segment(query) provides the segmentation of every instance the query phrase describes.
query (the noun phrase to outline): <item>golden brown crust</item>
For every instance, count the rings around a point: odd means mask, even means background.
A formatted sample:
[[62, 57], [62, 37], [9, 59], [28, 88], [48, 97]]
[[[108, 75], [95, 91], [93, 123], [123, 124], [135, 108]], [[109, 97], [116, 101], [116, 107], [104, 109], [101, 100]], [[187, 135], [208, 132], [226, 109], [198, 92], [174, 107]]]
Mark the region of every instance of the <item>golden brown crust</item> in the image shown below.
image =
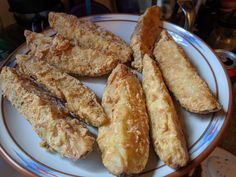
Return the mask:
[[222, 108], [216, 99], [209, 89], [207, 85], [200, 77], [189, 61], [189, 60], [181, 47], [176, 44], [175, 42], [165, 29], [161, 33], [160, 40], [155, 44], [154, 55], [159, 65], [166, 83], [169, 89], [184, 108], [192, 112], [204, 114], [218, 111]]
[[97, 141], [102, 153], [102, 157], [103, 163], [108, 170], [115, 175], [126, 174], [136, 174], [141, 172], [145, 168], [149, 154], [149, 132], [148, 117], [146, 111], [144, 96], [141, 86], [135, 74], [131, 72], [129, 68], [123, 64], [119, 64], [113, 71], [109, 77], [102, 100], [102, 104], [111, 122], [103, 126], [99, 127]]
[[73, 44], [62, 36], [57, 34], [54, 38], [46, 36], [42, 34], [28, 31], [25, 31], [25, 35], [28, 46], [32, 49], [37, 57], [41, 58], [47, 61], [47, 62], [68, 73], [75, 74], [82, 76], [88, 76], [95, 77], [107, 74], [111, 72], [115, 68], [118, 63], [117, 57], [111, 54], [106, 54], [101, 52], [97, 50], [94, 50], [90, 48], [83, 48], [79, 46]]
[[38, 82], [43, 85], [56, 96], [62, 100], [66, 102], [66, 107], [72, 112], [81, 117], [81, 119], [90, 124], [96, 127], [99, 127], [107, 121], [107, 116], [104, 111], [102, 107], [98, 102], [95, 93], [75, 78], [61, 71], [41, 60], [34, 57], [28, 56], [22, 55], [24, 56], [16, 56], [17, 60], [17, 64], [18, 64], [21, 72], [33, 78]]
[[145, 11], [145, 12], [139, 19], [138, 23], [132, 35], [131, 40], [131, 47], [133, 50], [134, 61], [132, 62], [132, 66], [140, 71], [142, 71], [142, 62], [144, 54], [148, 54], [150, 56], [152, 55], [152, 51], [154, 47], [154, 44], [159, 35], [161, 30], [160, 31], [159, 25], [160, 27], [160, 8], [157, 6], [153, 6], [149, 8]]
[[132, 53], [132, 51], [130, 47], [119, 37], [115, 35], [111, 32], [102, 28], [91, 22], [87, 21], [78, 20], [75, 16], [62, 13], [49, 12], [49, 23], [52, 28], [60, 34], [64, 36], [69, 39], [74, 40], [81, 46], [86, 48], [90, 48], [94, 50], [101, 51], [105, 53], [110, 55], [111, 54], [117, 57], [120, 62], [123, 63], [130, 61]]
[[59, 153], [63, 156], [77, 160], [81, 158], [91, 151], [93, 147], [94, 139], [89, 133], [88, 129], [81, 125], [78, 120], [72, 119], [68, 116], [68, 112], [63, 109], [54, 99], [46, 94], [40, 90], [29, 80], [23, 77], [22, 78], [22, 74], [18, 74], [15, 69], [12, 69], [8, 67], [4, 67], [1, 72], [0, 79], [0, 84], [4, 95], [16, 108], [32, 125], [33, 128], [42, 140], [46, 142], [51, 148]]
[[173, 168], [177, 168], [185, 166], [188, 162], [189, 158], [187, 147], [185, 139], [179, 120], [178, 116], [176, 111], [171, 97], [168, 91], [162, 78], [161, 72], [155, 62], [146, 54], [143, 59], [143, 78], [142, 82], [144, 91], [146, 98], [146, 102], [149, 115], [150, 118], [151, 132], [154, 148], [157, 154], [165, 163]]

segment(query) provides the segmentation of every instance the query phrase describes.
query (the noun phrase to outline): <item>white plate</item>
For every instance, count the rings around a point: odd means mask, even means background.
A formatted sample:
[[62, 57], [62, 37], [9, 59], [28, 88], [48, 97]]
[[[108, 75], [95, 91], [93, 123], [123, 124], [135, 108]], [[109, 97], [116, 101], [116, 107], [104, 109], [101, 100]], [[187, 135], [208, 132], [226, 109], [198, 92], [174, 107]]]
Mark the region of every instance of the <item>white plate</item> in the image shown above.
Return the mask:
[[[167, 175], [174, 176], [182, 175], [198, 164], [214, 149], [224, 130], [229, 119], [231, 111], [231, 100], [232, 96], [231, 91], [231, 87], [225, 71], [221, 63], [214, 53], [199, 38], [179, 27], [164, 21], [163, 28], [168, 30], [178, 44], [182, 46], [189, 57], [192, 63], [200, 74], [208, 84], [210, 88], [217, 97], [222, 105], [224, 111], [213, 114], [205, 115], [201, 115], [190, 113], [180, 108], [179, 104], [176, 104], [184, 129], [188, 144], [191, 161], [188, 166], [177, 171], [168, 167], [152, 152], [146, 168], [141, 175], [146, 176], [163, 176]], [[96, 145], [94, 152], [88, 155], [86, 159], [78, 161], [73, 161], [66, 158], [61, 158], [57, 153], [50, 153], [39, 147], [40, 140], [36, 133], [33, 131], [31, 126], [16, 110], [7, 100], [1, 97], [0, 122], [0, 151], [3, 156], [20, 171], [26, 175], [33, 176], [36, 174], [40, 176], [56, 177], [73, 176], [95, 176], [97, 177], [112, 176], [105, 168], [101, 161], [101, 155]], [[118, 15], [110, 14], [105, 15], [86, 17], [86, 19], [93, 21], [116, 34], [129, 43], [131, 35], [137, 22], [138, 16], [134, 15]], [[101, 99], [107, 78], [80, 78], [86, 85], [96, 92]], [[14, 66], [15, 54], [20, 53], [26, 53], [28, 50], [24, 43], [10, 57], [4, 65], [9, 65]]]

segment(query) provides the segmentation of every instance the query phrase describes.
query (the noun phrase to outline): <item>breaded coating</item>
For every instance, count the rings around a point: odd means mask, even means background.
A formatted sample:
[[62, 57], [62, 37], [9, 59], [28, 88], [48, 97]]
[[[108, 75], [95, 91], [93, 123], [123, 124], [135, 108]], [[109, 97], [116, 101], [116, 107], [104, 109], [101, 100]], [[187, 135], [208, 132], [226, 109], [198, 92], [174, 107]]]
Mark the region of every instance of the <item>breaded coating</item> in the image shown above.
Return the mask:
[[77, 79], [65, 73], [50, 65], [44, 61], [33, 56], [33, 57], [25, 55], [17, 55], [17, 63], [19, 66], [21, 72], [33, 78], [38, 82], [43, 85], [51, 92], [60, 99], [64, 101], [68, 110], [72, 112], [81, 117], [81, 119], [90, 124], [96, 127], [98, 127], [105, 123], [108, 119], [102, 107], [98, 102], [96, 96], [94, 92], [88, 88]]
[[120, 63], [113, 71], [109, 77], [102, 100], [102, 104], [110, 120], [110, 122], [98, 128], [98, 136], [97, 141], [102, 153], [102, 159], [103, 163], [108, 170], [115, 175], [126, 174], [136, 174], [141, 172], [145, 168], [149, 154], [149, 128], [144, 96], [142, 88], [135, 74], [126, 66]]
[[146, 102], [149, 115], [150, 118], [151, 134], [153, 144], [156, 154], [168, 165], [173, 168], [177, 168], [182, 167], [186, 165], [189, 159], [188, 150], [187, 151], [186, 141], [181, 127], [178, 116], [176, 111], [171, 97], [166, 87], [162, 77], [161, 72], [156, 64], [157, 63], [146, 54], [143, 59], [143, 78], [142, 82], [144, 91], [146, 98]]
[[118, 58], [121, 63], [125, 63], [131, 60], [132, 51], [128, 44], [127, 44], [119, 37], [115, 35], [111, 32], [100, 27], [94, 23], [93, 23], [89, 21], [78, 20], [77, 16], [70, 15], [63, 13], [50, 12], [49, 14], [49, 18], [48, 20], [50, 25], [55, 31], [69, 39], [74, 40], [75, 40], [77, 44], [81, 46], [86, 48], [90, 48], [94, 50], [101, 51], [107, 54], [112, 54], [118, 57]]
[[56, 100], [39, 90], [36, 86], [32, 81], [23, 77], [22, 74], [17, 73], [16, 70], [8, 67], [4, 67], [1, 72], [0, 79], [0, 83], [3, 94], [15, 107], [31, 124], [34, 130], [38, 135], [41, 139], [49, 145], [51, 149], [55, 150], [63, 156], [77, 160], [85, 156], [88, 152], [92, 151], [95, 139], [89, 133], [88, 129], [81, 125], [78, 120], [72, 119], [68, 116], [68, 112], [59, 105]]
[[154, 55], [159, 65], [163, 75], [163, 77], [169, 89], [184, 108], [191, 112], [203, 114], [207, 114], [207, 113], [219, 111], [221, 108], [221, 106], [216, 99], [209, 89], [206, 83], [201, 79], [196, 70], [191, 64], [184, 51], [180, 46], [179, 47], [165, 29], [161, 33], [160, 40], [156, 42], [154, 51]]
[[142, 71], [142, 61], [145, 54], [147, 54], [152, 57], [152, 53], [156, 39], [159, 37], [161, 31], [159, 27], [160, 25], [160, 14], [161, 12], [159, 7], [157, 6], [153, 6], [149, 8], [145, 11], [145, 12], [139, 19], [131, 38], [131, 43], [130, 45], [133, 51], [134, 61], [132, 62], [132, 66], [140, 71]]
[[110, 54], [106, 54], [99, 51], [88, 48], [83, 48], [79, 46], [73, 44], [62, 36], [57, 34], [54, 38], [43, 35], [44, 34], [36, 33], [26, 30], [25, 35], [28, 46], [34, 51], [36, 56], [45, 60], [49, 63], [64, 71], [68, 73], [75, 74], [82, 76], [88, 76], [95, 77], [104, 75], [109, 73], [115, 68], [119, 61], [116, 56]]

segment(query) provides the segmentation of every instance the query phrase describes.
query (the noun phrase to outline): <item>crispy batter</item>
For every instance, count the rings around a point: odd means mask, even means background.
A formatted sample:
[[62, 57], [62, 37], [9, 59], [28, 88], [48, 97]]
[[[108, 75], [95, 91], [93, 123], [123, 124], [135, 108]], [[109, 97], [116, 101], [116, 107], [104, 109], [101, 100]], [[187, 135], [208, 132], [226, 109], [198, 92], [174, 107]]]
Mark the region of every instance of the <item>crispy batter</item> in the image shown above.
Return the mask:
[[61, 34], [67, 38], [73, 40], [75, 40], [80, 46], [93, 49], [99, 51], [103, 51], [104, 53], [116, 55], [121, 63], [129, 62], [131, 58], [132, 52], [131, 48], [119, 37], [115, 35], [111, 32], [100, 27], [93, 23], [88, 21], [78, 20], [77, 17], [63, 13], [59, 13], [51, 12], [49, 14], [49, 23], [52, 28], [60, 34]]
[[22, 74], [18, 74], [15, 69], [12, 69], [8, 67], [3, 67], [0, 77], [0, 82], [3, 94], [16, 108], [32, 125], [33, 128], [42, 140], [46, 142], [51, 148], [59, 153], [63, 156], [77, 160], [85, 155], [92, 150], [93, 144], [95, 140], [89, 133], [88, 129], [81, 125], [78, 120], [70, 118], [65, 110], [51, 97], [46, 94], [40, 90], [29, 80], [23, 77], [22, 78]]
[[110, 123], [106, 124], [103, 126], [99, 127], [97, 141], [102, 153], [102, 157], [103, 163], [108, 170], [115, 175], [126, 174], [136, 174], [140, 172], [145, 168], [149, 154], [149, 130], [148, 119], [143, 92], [140, 84], [135, 74], [130, 71], [128, 67], [120, 63], [113, 71], [109, 77], [102, 100], [102, 104], [107, 114], [110, 119]]
[[159, 64], [161, 70], [165, 81], [169, 89], [184, 108], [192, 112], [204, 114], [217, 111], [221, 109], [220, 105], [209, 89], [207, 85], [200, 77], [193, 66], [191, 64], [189, 60], [180, 46], [179, 47], [165, 29], [161, 33], [160, 39], [155, 45], [154, 54], [155, 58]]
[[83, 48], [78, 46], [74, 46], [71, 42], [65, 39], [60, 35], [56, 35], [54, 38], [46, 36], [42, 34], [29, 31], [25, 30], [25, 35], [27, 43], [32, 50], [34, 51], [36, 56], [45, 60], [49, 63], [64, 71], [68, 73], [75, 74], [83, 76], [90, 76], [94, 77], [104, 75], [110, 72], [115, 68], [118, 63], [118, 60], [116, 56], [108, 54], [105, 54], [97, 50]]
[[144, 14], [140, 17], [135, 29], [135, 30], [132, 35], [131, 40], [131, 47], [133, 50], [134, 61], [132, 62], [132, 66], [140, 71], [142, 71], [142, 63], [143, 57], [146, 53], [150, 56], [152, 55], [152, 51], [154, 47], [154, 44], [161, 31], [159, 27], [160, 25], [160, 8], [157, 6], [152, 6], [146, 10]]
[[149, 115], [151, 123], [151, 134], [154, 147], [157, 154], [165, 163], [173, 168], [177, 168], [182, 167], [186, 165], [189, 159], [189, 157], [185, 139], [181, 127], [178, 116], [175, 109], [172, 99], [168, 91], [162, 78], [161, 72], [155, 62], [146, 54], [143, 59], [143, 78], [142, 82], [144, 91], [146, 98], [146, 102]]
[[34, 57], [29, 56], [25, 55], [17, 55], [17, 63], [19, 66], [21, 72], [33, 78], [38, 82], [42, 84], [51, 92], [55, 95], [62, 100], [66, 102], [66, 107], [72, 112], [81, 117], [81, 119], [90, 124], [96, 127], [98, 127], [105, 123], [108, 119], [102, 107], [98, 102], [95, 93], [75, 78], [63, 72], [41, 60]]

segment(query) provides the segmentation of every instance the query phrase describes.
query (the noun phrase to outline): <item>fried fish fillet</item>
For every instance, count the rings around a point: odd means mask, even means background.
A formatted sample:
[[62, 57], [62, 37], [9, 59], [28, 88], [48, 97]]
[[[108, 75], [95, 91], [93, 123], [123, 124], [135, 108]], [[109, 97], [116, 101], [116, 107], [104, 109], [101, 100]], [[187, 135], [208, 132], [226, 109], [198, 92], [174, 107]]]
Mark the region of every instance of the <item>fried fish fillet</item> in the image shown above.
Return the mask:
[[60, 13], [50, 12], [49, 15], [49, 23], [50, 25], [55, 31], [69, 39], [74, 40], [81, 46], [86, 48], [90, 48], [94, 50], [101, 51], [108, 54], [112, 54], [118, 57], [119, 61], [123, 63], [130, 61], [132, 53], [132, 51], [130, 47], [119, 37], [115, 35], [111, 32], [100, 27], [94, 23], [93, 23], [89, 21], [78, 20], [77, 16], [69, 15], [64, 13]]
[[102, 100], [102, 104], [110, 120], [110, 122], [99, 127], [97, 141], [102, 153], [102, 159], [103, 163], [108, 170], [115, 175], [126, 174], [136, 174], [140, 172], [145, 168], [149, 154], [149, 133], [148, 116], [146, 110], [143, 92], [140, 84], [135, 74], [130, 71], [128, 67], [120, 63], [112, 72], [108, 79], [108, 82]]
[[160, 27], [159, 29], [160, 23], [160, 8], [157, 6], [153, 6], [149, 8], [145, 11], [145, 12], [139, 19], [134, 32], [133, 33], [131, 39], [131, 47], [133, 50], [134, 61], [132, 62], [132, 66], [140, 71], [142, 71], [142, 61], [145, 54], [147, 54], [151, 57], [154, 46], [156, 40], [160, 34]]
[[153, 145], [156, 153], [165, 163], [173, 168], [177, 168], [185, 166], [188, 162], [189, 158], [186, 142], [179, 120], [178, 116], [176, 111], [171, 97], [168, 91], [162, 78], [161, 72], [156, 64], [157, 63], [146, 54], [143, 59], [143, 78], [142, 82], [144, 91], [146, 98], [146, 102], [149, 115], [150, 118], [151, 134]]
[[33, 82], [21, 76], [23, 75], [18, 73], [17, 74], [16, 70], [8, 67], [4, 67], [1, 72], [0, 79], [0, 83], [3, 94], [15, 107], [31, 124], [33, 128], [41, 139], [49, 145], [51, 149], [55, 150], [63, 156], [77, 160], [85, 155], [92, 150], [95, 139], [89, 133], [88, 129], [81, 125], [78, 120], [70, 118], [67, 113], [54, 99], [43, 92], [37, 88]]
[[88, 48], [83, 48], [72, 44], [71, 42], [60, 35], [56, 35], [54, 38], [46, 36], [42, 34], [33, 32], [26, 30], [25, 35], [28, 46], [35, 52], [36, 56], [40, 58], [44, 58], [47, 62], [68, 73], [75, 74], [82, 76], [89, 76], [94, 77], [104, 75], [110, 72], [115, 68], [118, 63], [117, 57], [111, 54], [106, 54], [99, 51]]
[[94, 92], [88, 88], [77, 79], [61, 71], [38, 58], [25, 55], [17, 55], [17, 63], [19, 66], [21, 72], [33, 78], [38, 82], [43, 85], [51, 92], [56, 96], [65, 102], [68, 109], [70, 111], [81, 117], [81, 119], [90, 124], [96, 127], [98, 127], [105, 123], [108, 119], [102, 107], [98, 102], [96, 96]]
[[160, 40], [156, 42], [154, 50], [154, 54], [155, 58], [159, 64], [161, 70], [165, 81], [169, 89], [184, 108], [191, 112], [203, 114], [219, 111], [221, 108], [221, 106], [216, 99], [209, 89], [206, 83], [200, 77], [195, 69], [191, 64], [189, 60], [181, 47], [176, 44], [175, 42], [165, 29], [161, 33]]

